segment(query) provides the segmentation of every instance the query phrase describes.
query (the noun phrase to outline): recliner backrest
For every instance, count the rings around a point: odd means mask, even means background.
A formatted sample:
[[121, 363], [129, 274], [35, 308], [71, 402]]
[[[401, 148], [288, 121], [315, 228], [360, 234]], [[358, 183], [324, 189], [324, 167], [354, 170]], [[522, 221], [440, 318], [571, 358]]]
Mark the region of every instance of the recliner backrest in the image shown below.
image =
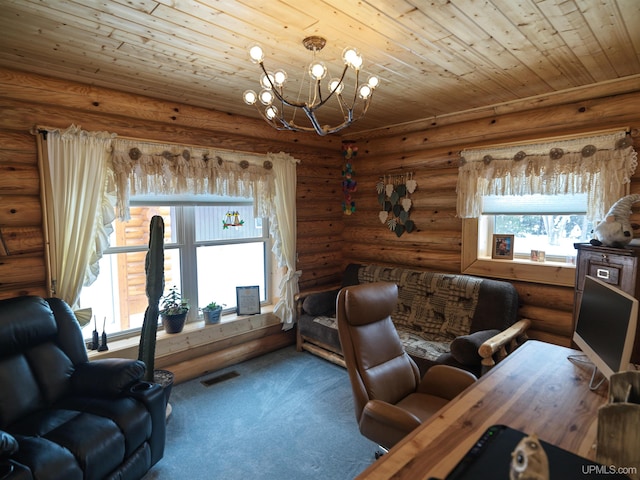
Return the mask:
[[385, 282], [375, 282], [343, 288], [338, 295], [337, 306], [337, 317], [338, 329], [343, 352], [354, 392], [356, 417], [359, 418], [366, 403], [373, 398], [394, 404], [415, 391], [420, 380], [418, 368], [413, 361], [405, 352], [390, 315], [396, 307], [398, 293], [396, 284]]
[[[71, 387], [70, 378], [75, 369], [75, 364], [87, 358], [80, 330], [73, 314], [65, 303], [58, 299], [45, 299], [33, 296], [25, 296], [0, 301], [0, 386], [0, 429], [36, 410], [51, 404], [66, 394]], [[60, 312], [60, 317], [65, 319], [60, 323], [57, 322], [56, 313], [52, 307]]]

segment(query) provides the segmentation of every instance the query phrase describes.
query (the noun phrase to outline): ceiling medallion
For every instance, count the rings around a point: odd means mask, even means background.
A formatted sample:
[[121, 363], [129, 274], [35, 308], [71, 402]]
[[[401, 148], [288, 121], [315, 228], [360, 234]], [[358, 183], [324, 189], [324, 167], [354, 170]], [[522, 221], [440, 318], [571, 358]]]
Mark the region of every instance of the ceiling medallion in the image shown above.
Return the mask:
[[[316, 60], [316, 53], [322, 50], [326, 44], [326, 39], [318, 36], [310, 36], [302, 40], [304, 47], [312, 52], [312, 61], [308, 68], [309, 95], [306, 101], [295, 100], [285, 97], [284, 86], [287, 79], [287, 73], [280, 69], [273, 72], [267, 70], [264, 64], [264, 51], [259, 45], [252, 46], [249, 51], [251, 62], [259, 64], [262, 71], [260, 82], [262, 90], [258, 94], [253, 90], [246, 90], [243, 94], [243, 99], [246, 104], [255, 106], [262, 117], [277, 130], [313, 131], [322, 136], [338, 132], [364, 116], [370, 104], [373, 92], [380, 82], [376, 76], [371, 76], [366, 83], [359, 84], [359, 74], [364, 60], [356, 49], [348, 47], [343, 50], [344, 67], [340, 76], [331, 78], [325, 86], [327, 94], [323, 96], [322, 80], [327, 76], [328, 70], [323, 62]], [[317, 117], [316, 112], [332, 98], [336, 101], [343, 116], [342, 122], [334, 126], [322, 125]], [[353, 85], [347, 92], [345, 88], [345, 78], [349, 68], [355, 72]], [[296, 124], [295, 117], [299, 110], [309, 119], [310, 126]], [[300, 93], [306, 81], [302, 79]], [[264, 106], [264, 110], [259, 107], [258, 101]], [[356, 119], [356, 107], [359, 112]]]

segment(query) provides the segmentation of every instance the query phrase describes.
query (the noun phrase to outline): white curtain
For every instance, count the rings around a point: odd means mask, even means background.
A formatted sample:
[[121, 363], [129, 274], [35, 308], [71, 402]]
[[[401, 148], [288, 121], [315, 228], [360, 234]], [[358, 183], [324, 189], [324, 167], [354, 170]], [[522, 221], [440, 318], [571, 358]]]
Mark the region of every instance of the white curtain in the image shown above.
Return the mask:
[[278, 240], [274, 241], [273, 251], [279, 263], [279, 267], [284, 267], [284, 274], [280, 284], [280, 299], [274, 308], [274, 313], [282, 320], [284, 330], [291, 328], [294, 324], [295, 314], [295, 303], [294, 298], [298, 291], [298, 281], [301, 272], [296, 270], [296, 247], [297, 243], [296, 222], [296, 160], [285, 153], [267, 155], [273, 164], [276, 188], [275, 203], [275, 215], [270, 219], [271, 231], [280, 233], [271, 235]]
[[457, 216], [464, 218], [478, 218], [481, 214], [481, 198], [486, 195], [518, 195], [541, 194], [548, 195], [586, 193], [588, 198], [587, 217], [593, 221], [601, 220], [611, 205], [629, 192], [630, 180], [637, 166], [637, 155], [628, 136], [622, 131], [613, 133], [543, 143], [514, 145], [492, 148], [466, 150], [461, 152], [462, 164], [459, 169], [457, 189]]
[[87, 132], [73, 125], [65, 130], [41, 130], [38, 139], [43, 175], [45, 202], [45, 226], [47, 233], [49, 262], [51, 270], [52, 295], [61, 298], [73, 308], [76, 308], [82, 286], [91, 284], [98, 275], [98, 262], [107, 246], [113, 218], [113, 206], [110, 202], [113, 184], [110, 174], [111, 142], [115, 135], [105, 132]]

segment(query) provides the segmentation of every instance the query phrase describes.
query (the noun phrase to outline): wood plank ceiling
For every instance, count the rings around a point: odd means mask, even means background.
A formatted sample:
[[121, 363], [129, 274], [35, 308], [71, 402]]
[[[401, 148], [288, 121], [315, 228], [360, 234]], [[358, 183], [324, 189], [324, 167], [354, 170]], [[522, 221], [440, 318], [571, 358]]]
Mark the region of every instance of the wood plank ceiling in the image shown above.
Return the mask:
[[[300, 82], [313, 54], [302, 46], [302, 38], [317, 34], [327, 38], [327, 46], [316, 56], [327, 64], [333, 77], [342, 70], [342, 48], [355, 45], [365, 58], [361, 81], [373, 73], [382, 79], [367, 115], [348, 129], [357, 132], [557, 92], [628, 77], [640, 81], [640, 0], [623, 0], [216, 0], [0, 0], [0, 66], [62, 78], [230, 113], [259, 117], [255, 109], [242, 103], [242, 94], [247, 88], [258, 90], [259, 67], [249, 61], [247, 50], [252, 43], [260, 43], [265, 51], [267, 69], [285, 68], [290, 76], [286, 89], [291, 99], [306, 98], [308, 87]], [[323, 123], [336, 123], [337, 107], [324, 106], [319, 114]]]

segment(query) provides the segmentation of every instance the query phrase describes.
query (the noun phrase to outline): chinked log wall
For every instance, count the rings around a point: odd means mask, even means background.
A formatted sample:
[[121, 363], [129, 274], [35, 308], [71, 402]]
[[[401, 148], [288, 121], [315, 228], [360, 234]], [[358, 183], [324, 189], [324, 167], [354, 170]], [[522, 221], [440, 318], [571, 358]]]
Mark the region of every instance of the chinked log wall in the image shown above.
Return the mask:
[[[309, 216], [308, 227], [319, 239], [334, 239], [339, 256], [336, 225], [341, 225], [339, 195], [340, 139], [336, 137], [322, 138], [318, 136], [275, 131], [263, 121], [234, 116], [208, 110], [10, 70], [0, 69], [0, 210], [0, 299], [29, 294], [47, 296], [42, 212], [35, 136], [30, 133], [37, 124], [64, 129], [74, 123], [89, 131], [107, 131], [130, 137], [259, 153], [285, 151], [301, 161], [298, 167], [300, 186], [298, 191], [300, 211]], [[293, 343], [292, 332], [283, 333], [274, 316], [265, 320], [251, 319], [251, 325], [243, 326], [223, 325], [218, 329], [230, 332], [224, 339], [217, 338], [210, 326], [201, 332], [185, 331], [183, 335], [172, 335], [166, 346], [158, 344], [158, 356], [165, 349], [167, 354], [156, 362], [157, 367], [174, 369], [178, 381]], [[313, 262], [322, 257], [318, 247], [313, 246], [300, 255], [306, 262]], [[129, 344], [122, 352], [127, 356], [136, 356], [137, 348]]]
[[[373, 132], [358, 141], [359, 151], [354, 164], [359, 191], [354, 195], [358, 213], [344, 219], [343, 256], [346, 262], [377, 263], [459, 273], [461, 268], [462, 220], [456, 218], [456, 185], [460, 151], [467, 148], [577, 134], [621, 127], [630, 127], [636, 150], [640, 152], [640, 101], [639, 78], [540, 99], [533, 102], [519, 102], [494, 108], [481, 109], [464, 114]], [[530, 337], [570, 346], [572, 331], [573, 288], [518, 281], [512, 281], [521, 296], [520, 314], [533, 320]], [[418, 230], [398, 237], [379, 221], [375, 185], [383, 175], [408, 173], [412, 171], [419, 187], [411, 197], [413, 204], [410, 217], [416, 224]], [[632, 178], [631, 193], [640, 193], [640, 168]], [[640, 205], [636, 205], [631, 220], [640, 224]]]
[[[35, 139], [29, 132], [37, 124], [63, 128], [75, 123], [88, 130], [105, 130], [127, 136], [263, 153], [285, 151], [302, 160], [298, 168], [297, 210], [298, 214], [298, 268], [303, 271], [299, 288], [304, 289], [339, 282], [344, 266], [350, 262], [372, 262], [459, 273], [460, 269], [462, 235], [461, 220], [455, 217], [456, 185], [459, 150], [470, 147], [580, 133], [622, 126], [632, 128], [636, 149], [640, 148], [640, 96], [637, 78], [564, 94], [496, 107], [369, 133], [356, 141], [359, 151], [354, 163], [358, 188], [355, 215], [342, 215], [340, 190], [342, 158], [339, 138], [276, 132], [259, 121], [39, 76], [0, 69], [0, 204], [0, 298], [29, 293], [46, 295], [41, 211]], [[573, 289], [536, 283], [514, 282], [523, 300], [521, 315], [534, 319], [533, 337], [566, 345], [570, 338]], [[411, 215], [419, 230], [398, 238], [380, 224], [374, 186], [380, 175], [413, 172], [418, 183]], [[640, 193], [640, 171], [633, 178], [632, 193]], [[640, 215], [631, 219], [640, 224]]]

